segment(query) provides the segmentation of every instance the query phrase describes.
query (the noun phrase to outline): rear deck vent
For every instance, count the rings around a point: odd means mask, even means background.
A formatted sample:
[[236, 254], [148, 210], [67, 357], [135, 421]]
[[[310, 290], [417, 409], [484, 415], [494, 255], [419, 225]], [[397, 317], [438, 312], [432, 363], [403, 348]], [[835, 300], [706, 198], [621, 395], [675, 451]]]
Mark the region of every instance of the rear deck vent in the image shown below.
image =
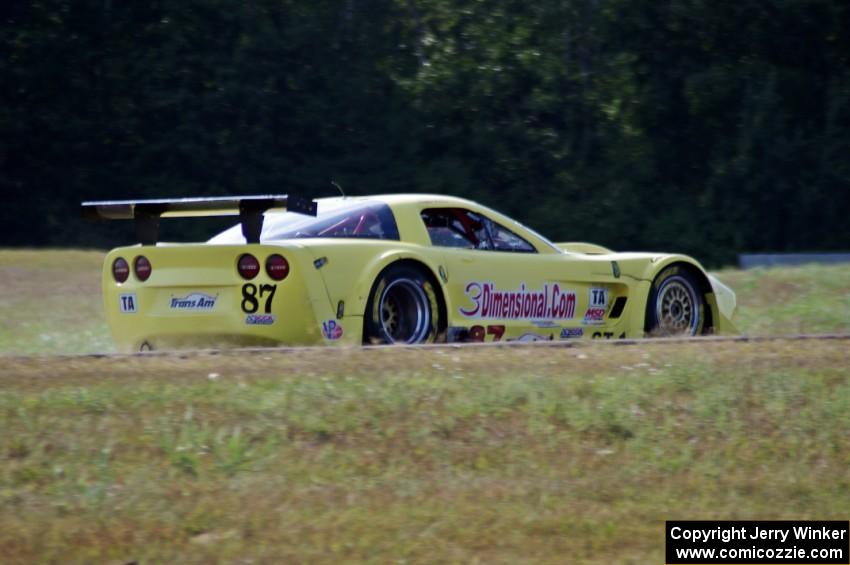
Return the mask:
[[627, 299], [626, 297], [622, 296], [616, 298], [609, 315], [609, 319], [618, 318], [620, 317], [624, 309]]

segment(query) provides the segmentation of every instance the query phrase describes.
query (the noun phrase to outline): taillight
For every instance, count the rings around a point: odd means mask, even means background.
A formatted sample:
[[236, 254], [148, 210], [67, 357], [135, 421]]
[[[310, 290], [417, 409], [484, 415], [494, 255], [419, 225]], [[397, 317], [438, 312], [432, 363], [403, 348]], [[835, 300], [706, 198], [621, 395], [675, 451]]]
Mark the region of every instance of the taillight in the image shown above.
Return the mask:
[[143, 282], [147, 280], [150, 276], [152, 269], [151, 264], [148, 259], [144, 256], [137, 256], [134, 261], [134, 272], [137, 279]]
[[281, 281], [289, 274], [289, 265], [287, 260], [282, 256], [278, 254], [273, 254], [268, 257], [265, 264], [267, 273], [270, 278], [276, 281]]
[[260, 270], [260, 265], [258, 260], [252, 255], [248, 254], [242, 254], [239, 258], [237, 265], [237, 269], [240, 275], [245, 279], [250, 280], [256, 277]]
[[114, 261], [112, 265], [112, 271], [114, 279], [119, 283], [124, 283], [128, 279], [130, 270], [127, 261], [121, 257], [117, 257]]

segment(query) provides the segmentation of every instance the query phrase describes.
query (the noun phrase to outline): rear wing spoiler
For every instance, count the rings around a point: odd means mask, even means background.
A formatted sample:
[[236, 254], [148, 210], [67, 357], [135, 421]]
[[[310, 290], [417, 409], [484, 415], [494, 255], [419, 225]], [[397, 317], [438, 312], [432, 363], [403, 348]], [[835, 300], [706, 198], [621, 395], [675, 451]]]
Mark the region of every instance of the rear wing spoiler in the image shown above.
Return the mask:
[[82, 203], [82, 214], [84, 218], [92, 221], [103, 220], [134, 220], [137, 238], [144, 245], [155, 245], [158, 239], [160, 218], [169, 217], [239, 216], [243, 234], [247, 243], [259, 243], [263, 224], [264, 213], [269, 210], [278, 209], [313, 216], [317, 216], [317, 202], [297, 195], [259, 195], [253, 196], [165, 199], [110, 201], [91, 201]]

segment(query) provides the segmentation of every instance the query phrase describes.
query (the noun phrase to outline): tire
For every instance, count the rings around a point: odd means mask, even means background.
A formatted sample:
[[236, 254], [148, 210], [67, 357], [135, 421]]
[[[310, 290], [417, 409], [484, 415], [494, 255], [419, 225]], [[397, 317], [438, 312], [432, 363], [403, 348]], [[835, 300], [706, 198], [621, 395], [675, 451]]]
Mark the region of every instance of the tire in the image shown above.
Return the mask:
[[432, 282], [422, 269], [409, 264], [396, 264], [388, 267], [379, 275], [372, 288], [367, 304], [364, 320], [364, 344], [404, 344], [427, 343], [435, 341], [440, 325], [440, 311], [437, 293]]
[[657, 337], [682, 336], [694, 336], [702, 333], [705, 322], [705, 301], [696, 278], [688, 269], [678, 266], [672, 266], [663, 270], [654, 280], [647, 304], [645, 329], [650, 336]]

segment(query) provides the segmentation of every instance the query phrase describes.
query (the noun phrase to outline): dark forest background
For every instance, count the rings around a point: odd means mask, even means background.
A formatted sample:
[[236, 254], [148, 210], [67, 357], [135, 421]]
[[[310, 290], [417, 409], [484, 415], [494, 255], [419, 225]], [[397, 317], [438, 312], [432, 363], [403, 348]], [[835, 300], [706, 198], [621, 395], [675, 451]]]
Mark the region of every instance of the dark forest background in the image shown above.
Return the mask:
[[111, 246], [132, 241], [132, 226], [85, 224], [79, 218], [78, 203], [90, 199], [298, 192], [318, 196], [335, 194], [331, 178], [349, 193], [434, 192], [470, 197], [516, 217], [555, 240], [588, 240], [616, 248], [688, 251], [712, 266], [732, 262], [738, 252], [850, 249], [850, 3], [841, 1], [595, 0], [176, 0], [172, 1], [6, 0], [0, 10], [0, 246]]

